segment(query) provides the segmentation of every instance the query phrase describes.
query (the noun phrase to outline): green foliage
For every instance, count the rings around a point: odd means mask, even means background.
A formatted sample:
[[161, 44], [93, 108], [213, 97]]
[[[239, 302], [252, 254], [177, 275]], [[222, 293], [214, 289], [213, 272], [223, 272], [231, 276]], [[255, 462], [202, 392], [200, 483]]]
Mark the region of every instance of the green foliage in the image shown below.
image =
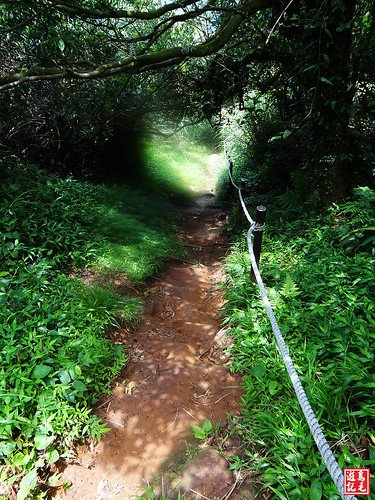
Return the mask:
[[[223, 141], [229, 157], [234, 161], [234, 180], [238, 183], [242, 180], [244, 194], [251, 206], [262, 203], [267, 205], [280, 195], [285, 195], [284, 201], [287, 209], [291, 206], [317, 209], [318, 200], [316, 189], [312, 188], [312, 181], [309, 171], [305, 167], [307, 143], [310, 139], [311, 131], [307, 128], [300, 127], [292, 133], [286, 129], [285, 118], [281, 110], [277, 108], [277, 102], [271, 93], [263, 95], [254, 91], [247, 96], [254, 109], [227, 113], [228, 117], [222, 128]], [[233, 193], [231, 197], [228, 196], [227, 182], [222, 181], [219, 187], [219, 196], [226, 198], [232, 206], [237, 204], [237, 194]], [[288, 116], [290, 128], [292, 124]]]
[[[373, 183], [375, 138], [373, 125], [374, 107], [374, 65], [370, 65], [374, 44], [374, 16], [370, 14], [370, 3], [329, 0], [321, 7], [321, 2], [313, 1], [301, 4], [292, 4], [282, 12], [282, 6], [275, 6], [270, 14], [259, 13], [250, 23], [243, 38], [239, 39], [231, 59], [224, 54], [220, 60], [215, 59], [208, 72], [207, 87], [223, 105], [221, 125], [223, 141], [235, 165], [236, 180], [243, 178], [249, 191], [257, 195], [256, 204], [286, 193], [285, 204], [317, 210], [325, 209], [332, 201], [342, 202], [355, 186]], [[233, 94], [243, 98], [243, 105], [236, 110], [233, 104]], [[263, 33], [272, 30], [266, 43], [262, 40]], [[258, 49], [249, 52], [249, 40]], [[233, 83], [223, 87], [223, 81]]]
[[[361, 228], [370, 226], [374, 216], [374, 192], [367, 188], [357, 189], [353, 199], [339, 206], [333, 206], [327, 216], [321, 217], [304, 214], [303, 218], [294, 219], [286, 212], [284, 222], [268, 220], [261, 260], [261, 271], [280, 326], [312, 406], [337, 457], [341, 467], [373, 467], [375, 454], [374, 354], [375, 350], [374, 283], [373, 279], [374, 257], [370, 244]], [[234, 360], [233, 369], [244, 373], [244, 416], [236, 421], [236, 428], [247, 447], [243, 459], [236, 458], [236, 464], [259, 469], [262, 484], [270, 489], [277, 498], [338, 498], [337, 493], [316, 449], [310, 432], [299, 407], [258, 293], [257, 287], [249, 281], [250, 266], [244, 235], [227, 260], [228, 285], [225, 323], [229, 325], [236, 341], [232, 349]]]
[[80, 282], [65, 275], [60, 270], [89, 263], [99, 243], [89, 235], [94, 216], [91, 206], [94, 187], [69, 180], [63, 181], [53, 177], [45, 177], [38, 169], [28, 168], [4, 157], [0, 166], [3, 175], [1, 209], [1, 233], [0, 312], [2, 319], [0, 339], [1, 360], [0, 375], [0, 453], [1, 457], [0, 482], [19, 483], [19, 498], [28, 498], [37, 481], [38, 470], [55, 462], [61, 456], [66, 455], [73, 440], [89, 437], [100, 439], [106, 428], [91, 412], [91, 406], [101, 394], [108, 391], [111, 378], [120, 371], [126, 359], [122, 348], [113, 345], [103, 337], [105, 327], [120, 306], [120, 302], [90, 305]]
[[[95, 219], [96, 213], [89, 207], [93, 203], [94, 189], [92, 185], [78, 183], [71, 179], [62, 180], [55, 177], [45, 178], [42, 171], [17, 164], [16, 161], [3, 158], [1, 162], [1, 168], [4, 178], [0, 191], [4, 205], [3, 242], [0, 255], [6, 259], [10, 258], [21, 260], [30, 265], [37, 265], [45, 259], [46, 265], [60, 269], [64, 269], [74, 266], [81, 266], [91, 258], [95, 251], [96, 241], [89, 236], [89, 228]], [[12, 268], [16, 269], [16, 260]]]
[[213, 430], [211, 421], [207, 419], [206, 418], [202, 426], [194, 425], [192, 425], [192, 429], [194, 437], [197, 439], [203, 440], [207, 439], [212, 432], [212, 430]]
[[354, 190], [354, 198], [346, 203], [339, 207], [336, 206], [331, 209], [331, 213], [336, 223], [335, 228], [335, 237], [346, 252], [351, 253], [360, 250], [371, 250], [374, 254], [375, 244], [375, 238], [373, 222], [373, 217], [375, 205], [375, 196], [374, 191], [367, 187], [359, 187]]
[[121, 296], [112, 289], [104, 287], [100, 285], [90, 285], [82, 288], [82, 295], [81, 299], [85, 306], [92, 312], [93, 316], [101, 320], [105, 320], [109, 324], [118, 325], [119, 323], [131, 328], [135, 325], [142, 308], [142, 303], [140, 299], [136, 297]]

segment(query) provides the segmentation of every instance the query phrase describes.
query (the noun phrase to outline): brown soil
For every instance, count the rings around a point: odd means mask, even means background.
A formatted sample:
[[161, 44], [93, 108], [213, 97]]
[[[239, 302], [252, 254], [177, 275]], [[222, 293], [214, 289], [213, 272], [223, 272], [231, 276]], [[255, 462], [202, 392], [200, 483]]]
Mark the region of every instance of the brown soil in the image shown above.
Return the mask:
[[229, 372], [223, 346], [228, 340], [221, 328], [220, 308], [223, 304], [223, 292], [217, 287], [223, 280], [222, 260], [227, 246], [225, 235], [226, 216], [221, 210], [214, 207], [212, 195], [204, 195], [195, 206], [186, 211], [182, 227], [182, 238], [191, 250], [187, 262], [172, 260], [162, 279], [155, 279], [148, 290], [142, 319], [136, 331], [119, 330], [115, 341], [127, 344], [131, 360], [124, 370], [111, 396], [101, 402], [95, 413], [111, 428], [96, 448], [79, 450], [76, 460], [64, 465], [61, 481], [71, 485], [63, 495], [66, 499], [85, 500], [129, 499], [145, 493], [148, 483], [161, 492], [161, 477], [167, 477], [165, 485], [177, 491], [176, 476], [172, 482], [170, 471], [177, 471], [179, 488], [186, 498], [223, 498], [235, 488], [237, 479], [228, 469], [226, 459], [210, 449], [200, 453], [192, 434], [192, 424], [201, 425], [206, 418], [214, 424], [225, 422], [227, 414], [235, 415], [240, 413], [240, 377]]

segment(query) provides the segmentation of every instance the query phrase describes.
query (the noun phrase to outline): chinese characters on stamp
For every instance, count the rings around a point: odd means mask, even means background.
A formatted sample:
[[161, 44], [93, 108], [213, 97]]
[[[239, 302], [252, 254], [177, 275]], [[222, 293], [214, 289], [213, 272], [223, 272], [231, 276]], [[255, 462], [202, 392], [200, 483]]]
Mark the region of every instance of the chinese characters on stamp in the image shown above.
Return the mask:
[[370, 495], [370, 468], [344, 468], [344, 495], [353, 495], [362, 496]]

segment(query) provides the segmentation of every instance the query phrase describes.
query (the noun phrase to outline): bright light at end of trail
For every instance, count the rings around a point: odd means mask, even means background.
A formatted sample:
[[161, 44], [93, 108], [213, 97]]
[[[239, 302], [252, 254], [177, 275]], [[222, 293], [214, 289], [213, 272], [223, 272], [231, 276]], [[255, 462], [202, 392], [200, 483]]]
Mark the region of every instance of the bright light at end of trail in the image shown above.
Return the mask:
[[221, 159], [220, 155], [218, 154], [212, 154], [208, 156], [208, 163], [210, 167], [214, 167], [217, 166]]
[[207, 161], [208, 169], [211, 175], [216, 175], [225, 167], [225, 163], [223, 155], [214, 153], [215, 154], [212, 154], [207, 157]]

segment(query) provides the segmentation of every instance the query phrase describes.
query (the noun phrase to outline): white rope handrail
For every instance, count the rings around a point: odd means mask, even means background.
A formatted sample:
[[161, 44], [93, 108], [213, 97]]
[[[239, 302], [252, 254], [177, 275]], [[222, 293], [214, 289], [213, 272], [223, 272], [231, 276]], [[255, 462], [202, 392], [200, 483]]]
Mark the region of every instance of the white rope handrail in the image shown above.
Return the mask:
[[232, 185], [237, 189], [242, 207], [246, 217], [250, 224], [250, 227], [247, 234], [247, 241], [250, 259], [254, 275], [259, 289], [263, 304], [265, 308], [283, 360], [291, 381], [298, 400], [316, 444], [322, 457], [327, 469], [343, 500], [356, 500], [356, 496], [348, 496], [344, 495], [344, 478], [343, 473], [337, 462], [335, 457], [332, 452], [308, 399], [299, 377], [295, 369], [294, 364], [290, 356], [288, 348], [279, 328], [273, 309], [269, 301], [265, 287], [262, 280], [253, 250], [252, 239], [254, 230], [262, 230], [264, 227], [256, 227], [255, 223], [249, 214], [242, 196], [241, 189], [234, 181], [232, 176], [231, 167], [234, 163], [230, 162], [228, 166], [229, 177]]

